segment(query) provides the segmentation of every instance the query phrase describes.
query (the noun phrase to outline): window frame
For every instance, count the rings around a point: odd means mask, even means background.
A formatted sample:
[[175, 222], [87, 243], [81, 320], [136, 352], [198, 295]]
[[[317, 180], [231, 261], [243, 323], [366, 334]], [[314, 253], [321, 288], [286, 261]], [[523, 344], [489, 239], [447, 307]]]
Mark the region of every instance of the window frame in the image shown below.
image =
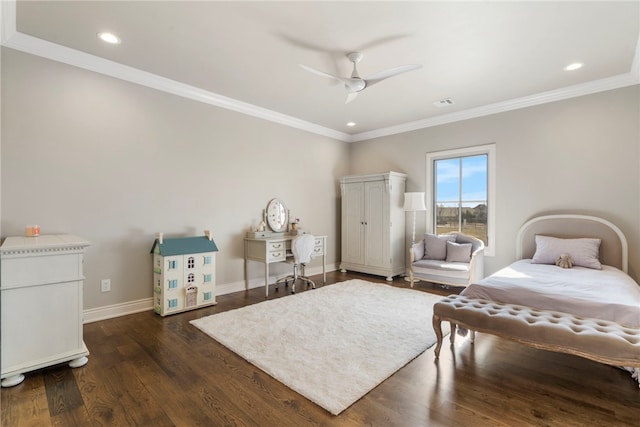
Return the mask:
[[426, 153], [426, 200], [427, 206], [425, 222], [428, 233], [433, 233], [436, 228], [434, 225], [435, 217], [434, 205], [435, 181], [434, 173], [435, 171], [434, 164], [436, 160], [454, 159], [456, 158], [483, 155], [487, 155], [487, 242], [484, 253], [487, 256], [495, 256], [495, 250], [496, 198], [495, 171], [496, 166], [495, 157], [496, 147], [494, 143], [477, 146]]

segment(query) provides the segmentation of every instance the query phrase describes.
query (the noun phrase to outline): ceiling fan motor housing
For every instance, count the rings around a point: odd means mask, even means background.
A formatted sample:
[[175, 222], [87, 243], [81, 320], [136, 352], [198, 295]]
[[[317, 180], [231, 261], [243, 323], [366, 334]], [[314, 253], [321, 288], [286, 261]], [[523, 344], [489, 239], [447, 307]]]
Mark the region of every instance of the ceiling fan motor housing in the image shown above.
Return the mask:
[[345, 84], [345, 88], [350, 92], [358, 92], [364, 90], [366, 87], [366, 81], [358, 77], [354, 78], [352, 78], [354, 77], [350, 78], [348, 84]]

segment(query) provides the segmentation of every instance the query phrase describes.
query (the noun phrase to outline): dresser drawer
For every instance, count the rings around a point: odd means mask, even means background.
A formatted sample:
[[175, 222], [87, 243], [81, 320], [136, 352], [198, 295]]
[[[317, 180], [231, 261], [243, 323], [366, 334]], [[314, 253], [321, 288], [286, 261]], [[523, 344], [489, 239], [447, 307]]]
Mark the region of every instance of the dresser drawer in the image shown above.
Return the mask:
[[82, 262], [83, 256], [80, 254], [57, 254], [51, 255], [11, 258], [2, 260], [1, 283], [3, 289], [18, 287], [31, 286], [43, 284], [75, 281], [84, 279], [82, 272]]

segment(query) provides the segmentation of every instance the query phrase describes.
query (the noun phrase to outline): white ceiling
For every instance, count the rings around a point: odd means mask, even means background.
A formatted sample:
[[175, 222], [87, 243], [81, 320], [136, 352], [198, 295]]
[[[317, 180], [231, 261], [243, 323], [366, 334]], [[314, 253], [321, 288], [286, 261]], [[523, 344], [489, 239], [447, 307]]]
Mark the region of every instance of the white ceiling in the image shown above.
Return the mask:
[[[640, 27], [640, 2], [582, 2], [564, 1], [524, 2], [458, 2], [300, 1], [296, 2], [142, 1], [2, 2], [3, 45], [242, 112], [347, 141], [359, 140], [640, 83], [638, 50]], [[346, 52], [363, 51], [364, 57], [358, 68], [363, 77], [399, 65], [422, 63], [422, 69], [393, 77], [363, 91], [354, 102], [345, 105], [346, 93], [342, 85], [299, 68], [299, 63], [330, 73], [348, 76], [351, 71]], [[121, 45], [107, 45], [95, 36], [100, 31], [112, 31], [122, 39]], [[567, 72], [562, 69], [576, 60], [585, 64], [581, 70]], [[450, 97], [456, 104], [438, 109], [433, 102]], [[350, 120], [358, 124], [352, 128], [345, 126]]]

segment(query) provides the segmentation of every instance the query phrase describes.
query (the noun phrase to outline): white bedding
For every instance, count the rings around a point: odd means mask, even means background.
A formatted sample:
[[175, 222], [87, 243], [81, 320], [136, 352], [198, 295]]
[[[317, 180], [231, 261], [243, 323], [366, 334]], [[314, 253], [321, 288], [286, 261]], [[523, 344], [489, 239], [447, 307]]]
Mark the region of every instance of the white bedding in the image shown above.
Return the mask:
[[524, 259], [515, 262], [490, 276], [474, 284], [469, 285], [460, 295], [563, 312], [585, 317], [610, 320], [628, 326], [640, 326], [640, 286], [630, 277], [619, 269], [604, 265], [602, 270], [598, 270], [581, 267], [574, 267], [570, 269], [564, 269], [554, 265], [532, 264], [530, 259]]

